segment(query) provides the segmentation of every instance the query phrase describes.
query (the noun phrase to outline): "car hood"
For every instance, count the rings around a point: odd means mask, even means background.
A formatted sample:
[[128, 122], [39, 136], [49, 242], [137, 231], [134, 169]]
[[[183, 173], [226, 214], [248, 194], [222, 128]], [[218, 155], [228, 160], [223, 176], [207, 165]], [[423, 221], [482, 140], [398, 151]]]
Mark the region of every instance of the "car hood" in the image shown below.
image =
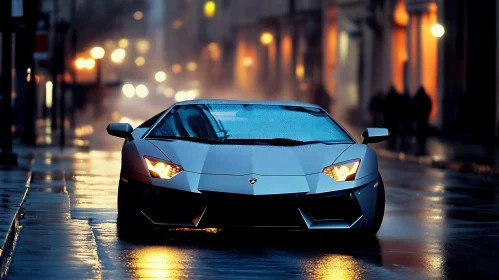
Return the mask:
[[161, 150], [166, 159], [182, 166], [184, 171], [204, 174], [223, 175], [246, 175], [251, 174], [275, 176], [300, 176], [322, 172], [323, 168], [332, 164], [351, 144], [316, 144], [293, 146], [247, 145], [209, 144], [177, 140], [173, 141], [155, 140], [147, 140]]

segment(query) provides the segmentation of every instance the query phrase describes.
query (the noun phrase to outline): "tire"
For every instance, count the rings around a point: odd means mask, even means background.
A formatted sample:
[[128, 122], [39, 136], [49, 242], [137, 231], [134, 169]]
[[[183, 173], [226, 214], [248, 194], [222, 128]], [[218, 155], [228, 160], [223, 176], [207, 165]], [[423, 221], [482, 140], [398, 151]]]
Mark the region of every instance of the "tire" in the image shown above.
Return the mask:
[[374, 216], [372, 224], [369, 228], [367, 228], [365, 233], [371, 235], [376, 235], [380, 228], [384, 217], [385, 207], [385, 195], [384, 184], [382, 179], [381, 174], [378, 173], [379, 179], [378, 181], [377, 194], [376, 204], [374, 212]]
[[118, 191], [117, 205], [118, 211], [118, 224], [126, 225], [133, 224], [138, 224], [142, 220], [142, 216], [139, 208], [136, 201], [132, 200], [135, 197], [131, 185], [120, 181]]

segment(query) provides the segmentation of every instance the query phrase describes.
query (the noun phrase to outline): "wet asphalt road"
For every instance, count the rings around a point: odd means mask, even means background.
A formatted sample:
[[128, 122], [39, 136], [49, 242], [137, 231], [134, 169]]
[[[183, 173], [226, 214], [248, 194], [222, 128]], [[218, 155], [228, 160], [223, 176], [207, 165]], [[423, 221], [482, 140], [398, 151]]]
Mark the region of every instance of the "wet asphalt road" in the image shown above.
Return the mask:
[[242, 278], [275, 279], [347, 279], [370, 278], [384, 279], [413, 278], [482, 278], [499, 278], [499, 182], [477, 176], [427, 168], [413, 164], [381, 160], [380, 166], [386, 187], [386, 213], [381, 229], [376, 238], [366, 240], [356, 237], [329, 235], [310, 235], [297, 232], [278, 234], [270, 232], [223, 233], [203, 232], [159, 232], [131, 240], [118, 233], [116, 205], [117, 186], [120, 164], [120, 153], [92, 151], [69, 155], [47, 154], [37, 160], [27, 201], [24, 207], [25, 217], [22, 221], [23, 228], [9, 273], [8, 279], [44, 278], [49, 279], [77, 279], [170, 278], [236, 279]]

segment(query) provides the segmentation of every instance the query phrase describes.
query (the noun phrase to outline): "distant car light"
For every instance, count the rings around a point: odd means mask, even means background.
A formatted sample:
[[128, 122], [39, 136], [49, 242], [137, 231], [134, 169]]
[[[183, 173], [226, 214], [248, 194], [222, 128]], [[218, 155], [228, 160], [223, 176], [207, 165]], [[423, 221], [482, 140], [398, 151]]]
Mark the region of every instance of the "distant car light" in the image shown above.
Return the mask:
[[335, 180], [339, 182], [343, 181], [347, 181], [354, 180], [357, 172], [360, 165], [360, 159], [356, 159], [354, 160], [348, 161], [336, 164], [326, 167], [323, 169], [323, 173]]
[[161, 160], [145, 156], [144, 155], [144, 159], [146, 163], [148, 169], [150, 173], [151, 177], [156, 178], [166, 179], [170, 179], [177, 175], [183, 171], [183, 168], [179, 165], [174, 164], [170, 162], [162, 161]]

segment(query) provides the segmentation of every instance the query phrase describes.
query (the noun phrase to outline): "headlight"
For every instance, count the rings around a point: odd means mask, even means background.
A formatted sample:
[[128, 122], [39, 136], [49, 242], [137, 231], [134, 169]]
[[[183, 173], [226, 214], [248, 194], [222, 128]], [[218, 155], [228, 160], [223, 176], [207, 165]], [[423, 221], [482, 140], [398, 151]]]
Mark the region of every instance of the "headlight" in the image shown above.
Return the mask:
[[353, 160], [340, 163], [334, 164], [323, 169], [323, 173], [327, 175], [337, 181], [347, 181], [354, 180], [360, 164], [360, 159], [357, 159]]
[[146, 163], [148, 170], [150, 171], [151, 177], [156, 178], [166, 179], [170, 179], [172, 178], [183, 171], [183, 170], [182, 166], [178, 165], [172, 163], [145, 156], [144, 155], [144, 159]]

